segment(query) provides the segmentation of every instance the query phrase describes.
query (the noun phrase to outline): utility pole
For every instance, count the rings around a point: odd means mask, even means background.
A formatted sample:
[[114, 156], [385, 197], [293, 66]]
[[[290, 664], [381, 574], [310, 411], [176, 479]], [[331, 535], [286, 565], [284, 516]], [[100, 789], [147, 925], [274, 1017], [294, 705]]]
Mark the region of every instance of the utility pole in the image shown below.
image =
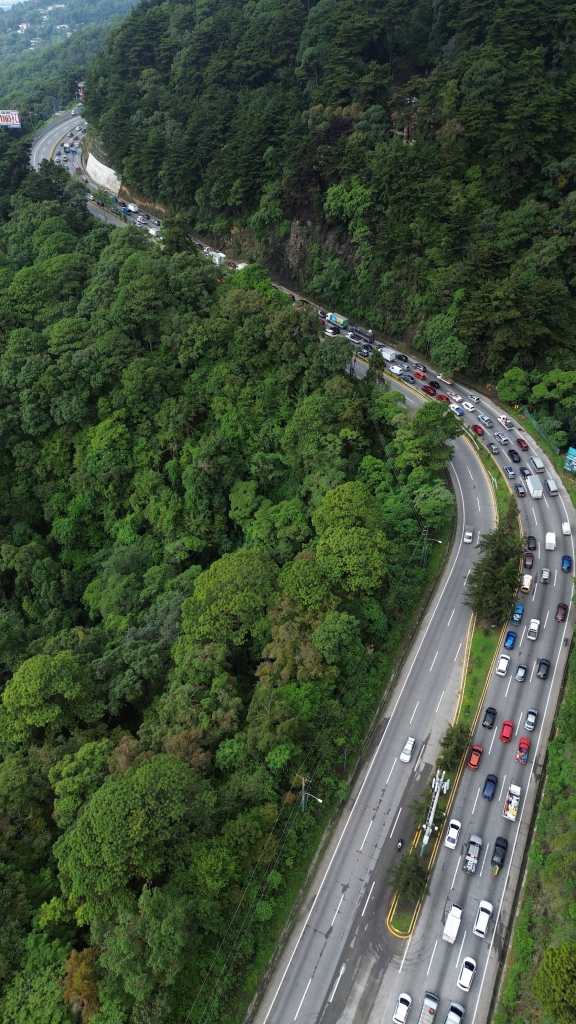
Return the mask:
[[434, 819], [439, 799], [443, 793], [447, 793], [450, 787], [450, 779], [446, 778], [446, 774], [445, 770], [437, 770], [432, 782], [432, 786], [433, 796], [428, 815], [424, 827], [424, 833], [422, 841], [422, 854], [424, 854], [425, 849], [429, 842], [433, 832], [437, 830], [437, 826], [434, 826]]
[[322, 799], [316, 796], [307, 790], [306, 789], [306, 784], [312, 780], [305, 777], [306, 776], [301, 776], [301, 810], [305, 810], [308, 799], [312, 799], [320, 804], [324, 803]]

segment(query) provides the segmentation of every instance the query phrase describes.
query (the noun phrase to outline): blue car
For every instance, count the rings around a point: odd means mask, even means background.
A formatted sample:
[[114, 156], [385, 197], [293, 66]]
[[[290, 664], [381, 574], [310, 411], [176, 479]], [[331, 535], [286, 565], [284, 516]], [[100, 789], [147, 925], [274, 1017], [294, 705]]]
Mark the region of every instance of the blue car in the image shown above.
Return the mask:
[[521, 623], [524, 613], [525, 609], [524, 604], [520, 602], [515, 604], [512, 615], [512, 621], [517, 624]]
[[486, 777], [483, 789], [482, 796], [486, 799], [490, 801], [492, 800], [495, 794], [498, 782], [498, 778], [495, 774], [490, 774]]
[[509, 650], [513, 649], [516, 643], [517, 635], [515, 631], [509, 630], [506, 635], [504, 643], [504, 647]]
[[572, 557], [568, 555], [563, 555], [561, 561], [561, 570], [566, 573], [570, 573], [572, 570]]

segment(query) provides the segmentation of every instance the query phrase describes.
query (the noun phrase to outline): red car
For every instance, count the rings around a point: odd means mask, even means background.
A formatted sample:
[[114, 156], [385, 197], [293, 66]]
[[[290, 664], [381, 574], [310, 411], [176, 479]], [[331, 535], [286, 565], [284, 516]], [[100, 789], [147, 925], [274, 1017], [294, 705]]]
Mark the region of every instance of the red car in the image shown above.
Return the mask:
[[413, 372], [414, 377], [419, 380], [426, 380], [426, 373], [419, 370], [414, 369]]
[[484, 428], [479, 425], [475, 424], [473, 424], [471, 428], [474, 433], [478, 436], [483, 437], [485, 432]]
[[437, 392], [435, 396], [438, 400], [448, 403], [450, 403], [450, 398], [446, 395], [442, 393], [438, 392]]
[[502, 725], [500, 733], [500, 740], [505, 743], [507, 743], [511, 741], [514, 731], [514, 722], [511, 720], [505, 720]]
[[436, 393], [433, 388], [428, 385], [423, 385], [421, 388], [422, 391], [428, 395], [432, 397], [435, 397]]
[[467, 762], [468, 767], [475, 771], [479, 766], [483, 752], [483, 745], [476, 743], [471, 746], [468, 757]]
[[523, 736], [519, 739], [518, 750], [514, 758], [525, 766], [528, 762], [529, 752], [531, 744], [529, 737]]
[[516, 441], [516, 442], [519, 448], [523, 451], [527, 451], [529, 450], [529, 446], [526, 441], [522, 438], [517, 436]]
[[556, 610], [555, 619], [557, 622], [561, 623], [565, 621], [567, 616], [568, 608], [567, 604], [563, 603], [559, 603]]

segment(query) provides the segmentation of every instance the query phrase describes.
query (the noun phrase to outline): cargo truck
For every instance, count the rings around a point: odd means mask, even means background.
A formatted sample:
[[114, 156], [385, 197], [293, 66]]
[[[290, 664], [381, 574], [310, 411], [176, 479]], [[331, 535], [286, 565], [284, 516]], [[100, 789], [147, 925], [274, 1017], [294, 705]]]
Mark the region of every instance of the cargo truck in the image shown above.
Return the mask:
[[417, 1023], [418, 1024], [432, 1024], [437, 1012], [439, 1004], [439, 998], [435, 993], [429, 992], [425, 992], [424, 1000]]
[[395, 360], [396, 356], [395, 351], [382, 345], [378, 345], [378, 350], [385, 361], [392, 362]]
[[515, 823], [517, 816], [520, 804], [521, 792], [521, 787], [516, 784], [511, 784], [509, 787], [504, 806], [503, 813], [503, 817]]
[[476, 872], [483, 843], [482, 836], [471, 834], [462, 862], [462, 869], [466, 872], [472, 874]]
[[326, 323], [330, 323], [342, 329], [348, 328], [349, 324], [349, 320], [345, 317], [338, 314], [334, 312], [328, 312], [326, 316]]
[[535, 499], [539, 499], [543, 497], [543, 489], [542, 482], [536, 477], [530, 476], [525, 479], [526, 486], [531, 497]]
[[442, 935], [443, 940], [453, 945], [457, 937], [461, 922], [462, 916], [462, 908], [454, 903], [449, 912], [444, 925], [443, 936]]

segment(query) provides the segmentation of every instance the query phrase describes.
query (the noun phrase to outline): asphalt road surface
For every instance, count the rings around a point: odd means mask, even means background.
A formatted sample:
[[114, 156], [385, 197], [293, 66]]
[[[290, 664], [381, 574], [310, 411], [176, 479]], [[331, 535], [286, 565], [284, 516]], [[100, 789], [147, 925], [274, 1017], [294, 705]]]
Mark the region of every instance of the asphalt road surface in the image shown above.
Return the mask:
[[[464, 598], [466, 579], [478, 555], [477, 537], [494, 527], [493, 491], [473, 446], [494, 440], [494, 430], [506, 434], [515, 448], [519, 432], [531, 447], [522, 460], [538, 454], [547, 466], [544, 476], [556, 477], [553, 467], [529, 434], [501, 427], [496, 420], [500, 410], [483, 397], [462, 420], [469, 427], [482, 412], [495, 420], [482, 440], [461, 438], [455, 442], [451, 473], [459, 513], [456, 538], [448, 563], [373, 737], [370, 753], [318, 865], [285, 948], [280, 953], [253, 1018], [254, 1024], [329, 1023], [380, 1024], [391, 1021], [399, 991], [407, 991], [414, 999], [409, 1021], [416, 1023], [425, 991], [434, 991], [441, 1001], [437, 1022], [443, 1022], [451, 1000], [466, 1006], [466, 1021], [482, 1024], [487, 1020], [503, 953], [505, 936], [514, 912], [514, 897], [536, 798], [536, 784], [555, 712], [573, 628], [573, 609], [563, 625], [554, 620], [558, 602], [571, 603], [574, 575], [560, 572], [561, 554], [574, 555], [574, 535], [562, 537], [561, 521], [576, 525], [574, 510], [560, 481], [558, 497], [517, 499], [524, 530], [538, 539], [533, 575], [536, 582], [544, 565], [551, 570], [550, 584], [537, 583], [524, 599], [525, 611], [506, 678], [491, 675], [481, 705], [497, 708], [497, 723], [491, 731], [478, 724], [474, 739], [485, 747], [478, 770], [464, 769], [450, 814], [462, 822], [459, 847], [451, 852], [437, 836], [437, 859], [419, 920], [409, 941], [394, 939], [385, 926], [390, 897], [390, 872], [398, 857], [397, 838], [408, 838], [412, 823], [410, 805], [428, 789], [441, 738], [458, 704], [471, 616]], [[57, 145], [82, 118], [65, 114], [40, 133], [32, 149], [32, 166], [52, 157]], [[461, 868], [463, 848], [471, 833], [479, 834], [484, 842], [476, 874], [466, 875]], [[443, 919], [452, 902], [463, 908], [463, 920], [454, 945], [442, 941]], [[490, 900], [495, 909], [485, 941], [473, 936], [472, 929], [480, 899]], [[509, 783], [522, 785], [522, 803], [515, 824], [501, 816]], [[469, 994], [455, 987], [463, 956], [472, 956], [477, 962], [476, 976]], [[495, 837], [504, 835], [509, 844], [506, 864], [497, 878], [489, 870]], [[530, 761], [524, 767], [514, 759], [520, 735], [531, 737]], [[488, 772], [499, 779], [493, 801], [484, 800], [481, 789]], [[408, 735], [416, 737], [415, 753], [409, 765], [398, 758]], [[126, 222], [91, 202], [90, 213], [115, 225]], [[539, 709], [536, 731], [527, 734], [523, 724], [528, 707]], [[547, 681], [536, 678], [536, 662], [543, 656], [553, 665]], [[398, 385], [412, 408], [424, 400], [419, 390]], [[513, 721], [513, 741], [502, 743], [499, 734], [503, 720]], [[537, 641], [526, 639], [529, 619], [540, 618], [541, 626]], [[518, 663], [529, 665], [527, 682], [518, 684], [513, 677]], [[544, 536], [549, 530], [556, 533], [557, 550], [544, 552]], [[366, 373], [366, 363], [353, 357], [352, 366], [358, 377]], [[474, 543], [463, 545], [464, 524], [474, 529]], [[508, 465], [505, 449], [500, 444], [496, 462]], [[461, 386], [441, 387], [467, 395]], [[75, 174], [74, 158], [67, 166]]]

